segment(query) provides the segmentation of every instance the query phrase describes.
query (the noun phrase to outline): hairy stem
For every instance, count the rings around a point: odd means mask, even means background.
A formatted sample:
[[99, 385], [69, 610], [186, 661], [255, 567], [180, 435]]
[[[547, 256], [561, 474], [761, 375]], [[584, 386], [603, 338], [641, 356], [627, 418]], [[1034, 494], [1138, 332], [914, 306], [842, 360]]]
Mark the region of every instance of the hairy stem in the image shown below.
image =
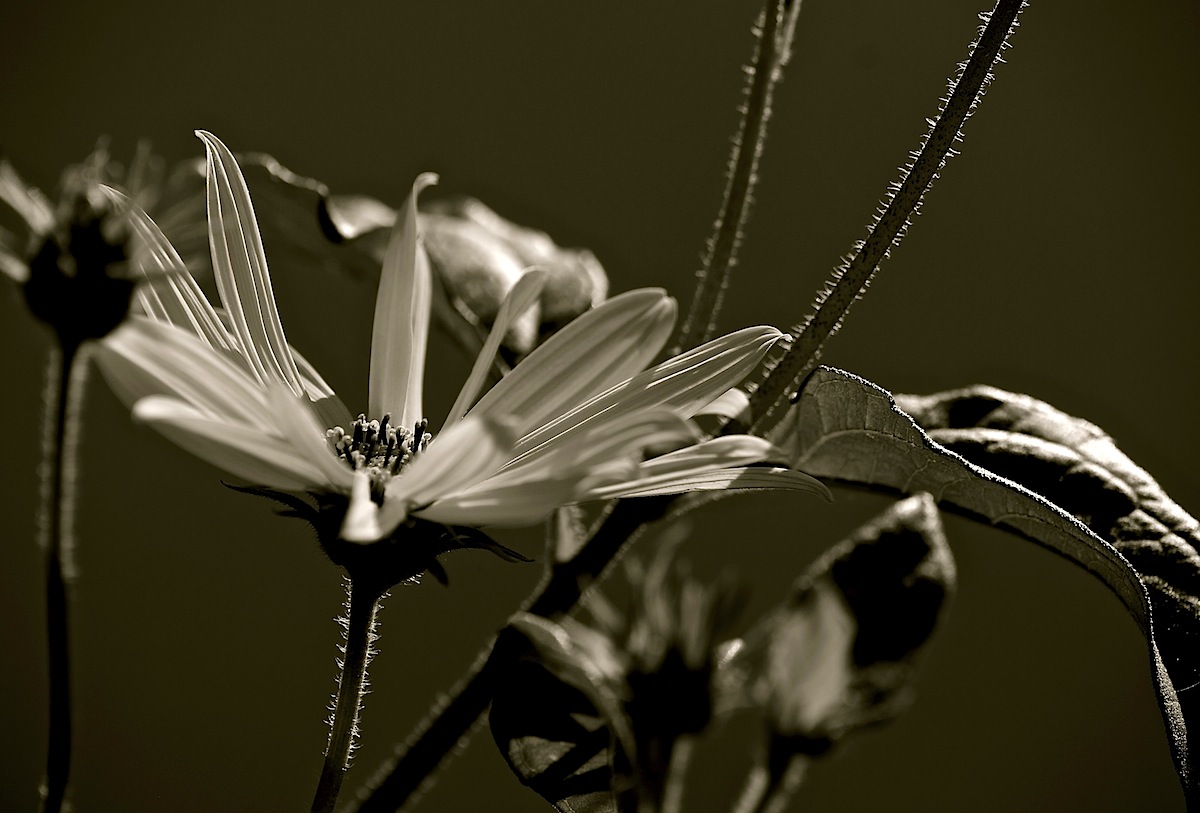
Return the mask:
[[714, 224], [687, 317], [682, 326], [677, 344], [668, 355], [673, 355], [709, 340], [715, 332], [718, 315], [739, 248], [758, 176], [757, 169], [765, 144], [774, 87], [782, 75], [782, 69], [787, 63], [801, 0], [769, 0], [758, 24], [758, 41], [753, 64], [747, 68], [747, 81], [740, 125], [734, 139], [721, 209]]
[[74, 483], [81, 406], [86, 382], [86, 362], [75, 343], [62, 342], [52, 353], [48, 364], [44, 408], [40, 503], [40, 541], [45, 554], [45, 574], [49, 696], [46, 771], [40, 791], [42, 812], [54, 813], [68, 808], [65, 799], [69, 784], [72, 742], [68, 615], [69, 585], [74, 576], [73, 537]]
[[999, 0], [991, 13], [980, 16], [987, 21], [952, 83], [950, 91], [912, 161], [903, 168], [900, 181], [889, 186], [884, 210], [874, 221], [865, 240], [856, 244], [849, 258], [836, 269], [832, 280], [817, 296], [813, 312], [790, 332], [796, 338], [754, 393], [750, 400], [751, 432], [762, 435], [778, 421], [783, 410], [775, 407], [815, 366], [825, 341], [836, 332], [854, 301], [860, 297], [884, 259], [902, 239], [925, 194], [951, 155], [954, 143], [961, 139], [962, 127], [977, 106], [991, 80], [992, 72], [1026, 0]]
[[361, 582], [351, 579], [349, 583], [348, 611], [345, 634], [346, 643], [336, 698], [331, 721], [331, 731], [318, 785], [311, 808], [312, 813], [331, 813], [334, 809], [359, 731], [359, 722], [366, 685], [367, 667], [373, 655], [372, 645], [376, 638], [374, 627], [381, 591], [365, 587]]
[[[470, 733], [491, 702], [496, 678], [512, 657], [512, 652], [500, 639], [489, 641], [466, 674], [453, 689], [447, 699], [432, 710], [431, 714], [397, 751], [395, 758], [377, 770], [367, 789], [361, 792], [358, 813], [389, 813], [399, 810], [429, 782], [440, 765]], [[647, 523], [661, 517], [674, 501], [672, 497], [652, 497], [619, 502], [593, 527], [588, 540], [570, 561], [557, 565], [523, 604], [524, 611], [546, 618], [552, 618], [570, 611], [578, 602], [587, 588], [596, 581]]]

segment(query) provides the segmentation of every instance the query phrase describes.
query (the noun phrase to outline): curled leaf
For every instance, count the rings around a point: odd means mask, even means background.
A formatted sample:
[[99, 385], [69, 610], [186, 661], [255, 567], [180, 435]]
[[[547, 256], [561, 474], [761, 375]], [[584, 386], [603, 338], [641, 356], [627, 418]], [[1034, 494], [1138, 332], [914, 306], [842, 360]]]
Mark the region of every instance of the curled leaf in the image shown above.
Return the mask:
[[[1026, 421], [1012, 426], [1042, 427], [1020, 439], [1010, 431], [1007, 444], [992, 445], [987, 461], [1029, 481], [1018, 483], [973, 463], [934, 440], [903, 411], [886, 391], [845, 371], [821, 367], [808, 378], [788, 416], [773, 433], [773, 439], [793, 454], [793, 464], [825, 480], [903, 493], [930, 492], [943, 508], [983, 521], [1052, 549], [1093, 573], [1118, 595], [1140, 626], [1147, 641], [1156, 692], [1184, 793], [1194, 805], [1200, 798], [1189, 750], [1189, 731], [1200, 717], [1185, 690], [1200, 683], [1200, 659], [1196, 656], [1200, 625], [1190, 578], [1181, 578], [1175, 568], [1192, 569], [1186, 549], [1154, 547], [1153, 536], [1138, 528], [1153, 518], [1181, 539], [1195, 526], [1175, 515], [1173, 505], [1123, 456], [1114, 456], [1111, 441], [1097, 436], [1098, 430], [1075, 419], [1049, 419], [1045, 411], [1025, 409]], [[951, 408], [947, 398], [941, 409], [943, 423], [979, 422], [994, 410], [976, 399]], [[928, 419], [937, 432], [939, 407], [909, 398], [905, 401]], [[1034, 489], [1045, 488], [1102, 530], [1106, 537]], [[963, 445], [989, 448], [986, 431]], [[1135, 566], [1114, 544], [1140, 556], [1150, 553]], [[1117, 505], [1138, 509], [1119, 517]], [[958, 442], [962, 437], [942, 434], [941, 438]], [[1057, 482], [1047, 471], [1061, 474]]]
[[766, 707], [771, 736], [768, 764], [783, 765], [792, 755], [818, 756], [853, 731], [891, 719], [907, 706], [917, 655], [930, 638], [954, 584], [955, 568], [932, 497], [923, 494], [901, 501], [831, 549], [798, 580], [786, 602], [755, 625], [737, 651], [722, 664], [724, 685], [746, 694], [750, 702]]

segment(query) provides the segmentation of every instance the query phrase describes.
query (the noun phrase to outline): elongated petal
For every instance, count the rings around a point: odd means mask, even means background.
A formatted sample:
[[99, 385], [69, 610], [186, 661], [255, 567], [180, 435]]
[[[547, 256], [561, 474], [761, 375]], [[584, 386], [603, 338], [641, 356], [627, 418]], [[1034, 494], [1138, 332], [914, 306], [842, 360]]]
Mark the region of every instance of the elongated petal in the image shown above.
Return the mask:
[[727, 391], [708, 404], [696, 411], [694, 416], [712, 416], [728, 420], [740, 419], [744, 416], [749, 405], [749, 398], [745, 391], [735, 387]]
[[30, 271], [27, 264], [4, 244], [0, 243], [0, 272], [7, 276], [14, 282], [23, 283], [28, 279]]
[[267, 392], [267, 399], [278, 431], [297, 454], [319, 472], [327, 484], [335, 490], [349, 491], [352, 481], [351, 471], [348, 466], [337, 459], [329, 447], [325, 435], [326, 428], [318, 423], [307, 398], [295, 396], [280, 385], [272, 385]]
[[468, 492], [444, 498], [414, 513], [421, 518], [450, 525], [517, 527], [532, 525], [542, 520], [557, 507], [573, 502], [577, 484], [576, 477], [540, 482], [537, 488], [531, 488], [525, 483], [476, 492]]
[[97, 345], [95, 359], [106, 379], [120, 399], [129, 406], [148, 395], [169, 395], [187, 403], [210, 418], [236, 421], [250, 426], [263, 427], [268, 425], [264, 392], [246, 372], [183, 329], [135, 316]]
[[594, 431], [580, 432], [544, 455], [528, 458], [517, 465], [506, 467], [492, 477], [473, 487], [473, 491], [522, 483], [531, 483], [573, 477], [580, 481], [599, 468], [614, 461], [629, 460], [636, 466], [647, 449], [697, 441], [697, 430], [690, 422], [669, 409], [656, 409], [631, 414], [616, 423], [603, 426]]
[[763, 326], [747, 328], [718, 338], [664, 363], [606, 391], [522, 438], [515, 449], [519, 456], [543, 454], [584, 427], [602, 425], [632, 413], [657, 407], [669, 407], [686, 418], [744, 379], [758, 364], [771, 346], [782, 334], [773, 327]]
[[206, 147], [209, 240], [215, 278], [222, 303], [228, 312], [242, 352], [260, 383], [279, 382], [298, 395], [303, 391], [298, 372], [286, 340], [277, 310], [257, 222], [245, 180], [231, 152], [213, 135], [204, 131], [195, 131]]
[[822, 483], [808, 475], [790, 469], [757, 467], [733, 467], [708, 471], [703, 470], [692, 473], [681, 472], [656, 478], [647, 478], [627, 483], [594, 488], [577, 496], [579, 500], [668, 495], [694, 491], [725, 490], [778, 489], [800, 491], [814, 494], [828, 501], [832, 500], [831, 494]]
[[642, 289], [617, 296], [574, 320], [535, 350], [481, 399], [471, 413], [479, 416], [510, 415], [520, 418], [519, 431], [525, 433], [642, 370], [658, 353], [674, 327], [676, 304], [661, 289]]
[[296, 452], [292, 445], [276, 435], [244, 424], [214, 418], [177, 399], [163, 396], [151, 396], [141, 400], [135, 405], [133, 414], [136, 419], [146, 423], [185, 450], [221, 469], [255, 484], [282, 490], [298, 490], [327, 489], [328, 485], [320, 472]]
[[127, 208], [130, 222], [138, 247], [134, 255], [134, 270], [148, 282], [138, 287], [138, 299], [148, 317], [189, 331], [206, 344], [227, 352], [235, 349], [235, 345], [214, 309], [168, 239], [144, 210], [123, 193], [111, 187], [101, 186], [102, 192], [111, 200]]
[[320, 421], [327, 429], [335, 426], [348, 427], [353, 421], [353, 417], [342, 401], [320, 375], [313, 365], [292, 347], [292, 352], [305, 393], [312, 404]]
[[546, 271], [538, 269], [532, 269], [521, 276], [505, 298], [496, 317], [486, 342], [477, 357], [472, 370], [447, 417], [446, 427], [459, 421], [475, 401], [485, 381], [496, 354], [512, 323], [537, 302], [547, 278]]
[[420, 244], [417, 226], [417, 197], [421, 190], [437, 181], [437, 175], [426, 173], [416, 178], [409, 196], [396, 219], [383, 261], [374, 317], [369, 382], [369, 407], [372, 415], [379, 416], [390, 413], [400, 425], [411, 426], [423, 418], [423, 371], [432, 303], [432, 275], [428, 258]]

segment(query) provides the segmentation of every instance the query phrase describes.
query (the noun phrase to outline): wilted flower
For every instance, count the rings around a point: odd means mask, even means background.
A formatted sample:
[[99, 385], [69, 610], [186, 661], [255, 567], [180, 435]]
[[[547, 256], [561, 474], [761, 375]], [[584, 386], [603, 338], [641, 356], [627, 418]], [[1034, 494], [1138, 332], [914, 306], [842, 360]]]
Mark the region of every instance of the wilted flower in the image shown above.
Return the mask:
[[[785, 468], [756, 465], [776, 457], [774, 447], [758, 437], [730, 436], [701, 442], [689, 417], [746, 377], [781, 334], [770, 326], [743, 329], [639, 374], [670, 336], [675, 314], [674, 301], [657, 289], [634, 291], [615, 298], [572, 322], [487, 393], [478, 397], [506, 326], [540, 294], [545, 274], [527, 273], [506, 299], [491, 334], [435, 441], [423, 416], [422, 375], [430, 316], [431, 271], [418, 237], [415, 198], [434, 176], [419, 177], [391, 234], [377, 298], [369, 381], [369, 413], [354, 419], [315, 370], [287, 344], [280, 321], [249, 195], [234, 157], [218, 139], [201, 131], [208, 154], [209, 231], [215, 275], [224, 311], [213, 310], [188, 275], [152, 287], [140, 301], [149, 318], [137, 318], [106, 341], [97, 362], [120, 397], [133, 406], [134, 415], [204, 460], [266, 488], [342, 497], [341, 538], [362, 544], [388, 538], [401, 526], [420, 520], [446, 526], [524, 525], [538, 521], [557, 506], [576, 501], [709, 489], [773, 487], [826, 493], [815, 479]], [[142, 270], [179, 262], [170, 245], [145, 214], [133, 209], [137, 233], [150, 244]], [[644, 461], [647, 450], [677, 449]]]

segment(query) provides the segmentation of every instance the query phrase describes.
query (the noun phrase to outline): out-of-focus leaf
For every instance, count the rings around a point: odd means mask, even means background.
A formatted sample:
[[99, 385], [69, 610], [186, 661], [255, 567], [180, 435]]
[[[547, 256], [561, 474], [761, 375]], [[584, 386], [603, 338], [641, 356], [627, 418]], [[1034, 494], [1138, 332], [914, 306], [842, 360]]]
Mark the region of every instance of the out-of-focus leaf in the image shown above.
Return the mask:
[[[1112, 454], [1111, 444], [1096, 429], [1070, 418], [1050, 420], [1047, 413], [1029, 408], [1021, 423], [1010, 416], [1008, 425], [1024, 427], [1022, 433], [1007, 432], [1005, 452], [989, 453], [988, 465], [999, 464], [1031, 482], [1019, 484], [973, 463], [930, 438], [883, 389], [844, 371], [821, 367], [807, 379], [794, 406], [772, 436], [793, 454], [795, 466], [829, 481], [907, 493], [929, 491], [942, 507], [1007, 530], [1058, 552], [1095, 574], [1118, 595], [1140, 626], [1147, 640], [1154, 682], [1180, 780], [1191, 805], [1200, 800], [1189, 750], [1189, 720], [1200, 719], [1184, 692], [1200, 682], [1200, 623], [1189, 578], [1182, 578], [1174, 571], [1190, 558], [1176, 546], [1148, 556], [1165, 560], [1146, 565], [1146, 579], [1112, 543], [1143, 549], [1167, 538], [1149, 535], [1133, 508], [1161, 523], [1182, 541], [1194, 525], [1173, 514], [1178, 507], [1165, 498], [1144, 472]], [[952, 409], [947, 398], [942, 413], [946, 423], [978, 422], [992, 411], [977, 401], [964, 401]], [[1042, 487], [1062, 498], [1064, 490], [1080, 515], [1122, 538], [1105, 539], [1066, 510], [1032, 489]], [[937, 399], [930, 402], [907, 401], [937, 426]], [[1011, 463], [1016, 448], [1025, 448], [1028, 459], [1017, 465]], [[1058, 471], [1062, 480], [1052, 485], [1046, 471]], [[1131, 509], [1122, 516], [1112, 516], [1118, 505]], [[966, 445], [979, 448], [982, 435]]]
[[563, 813], [619, 813], [622, 792], [633, 784], [626, 752], [620, 743], [632, 744], [632, 735], [622, 709], [622, 699], [616, 694], [615, 653], [605, 651], [610, 645], [606, 638], [567, 618], [560, 624], [528, 614], [517, 614], [505, 634], [504, 646], [527, 646], [529, 655], [517, 660], [499, 679], [489, 715], [489, 725], [498, 748], [520, 780]]
[[887, 721], [907, 707], [917, 654], [930, 638], [954, 584], [954, 564], [931, 496], [923, 494], [901, 501], [830, 550], [799, 579], [785, 603], [756, 624], [734, 655], [723, 662], [721, 685], [744, 696], [743, 701], [766, 708], [771, 735], [769, 764], [782, 766], [794, 755], [817, 756], [857, 729]]
[[[460, 197], [421, 202], [420, 226], [431, 263], [440, 281], [450, 309], [442, 315], [444, 319], [454, 314], [481, 336], [490, 327], [506, 294], [526, 270], [535, 266], [543, 269], [548, 276], [537, 305], [512, 326], [503, 346], [512, 359], [526, 355], [540, 340], [607, 297], [608, 282], [603, 267], [589, 250], [560, 247], [545, 233], [509, 222], [477, 199]], [[384, 244], [378, 234], [394, 221], [394, 211], [379, 201], [365, 196], [327, 195], [320, 202], [321, 224], [330, 239], [360, 248], [364, 253], [381, 258]]]

